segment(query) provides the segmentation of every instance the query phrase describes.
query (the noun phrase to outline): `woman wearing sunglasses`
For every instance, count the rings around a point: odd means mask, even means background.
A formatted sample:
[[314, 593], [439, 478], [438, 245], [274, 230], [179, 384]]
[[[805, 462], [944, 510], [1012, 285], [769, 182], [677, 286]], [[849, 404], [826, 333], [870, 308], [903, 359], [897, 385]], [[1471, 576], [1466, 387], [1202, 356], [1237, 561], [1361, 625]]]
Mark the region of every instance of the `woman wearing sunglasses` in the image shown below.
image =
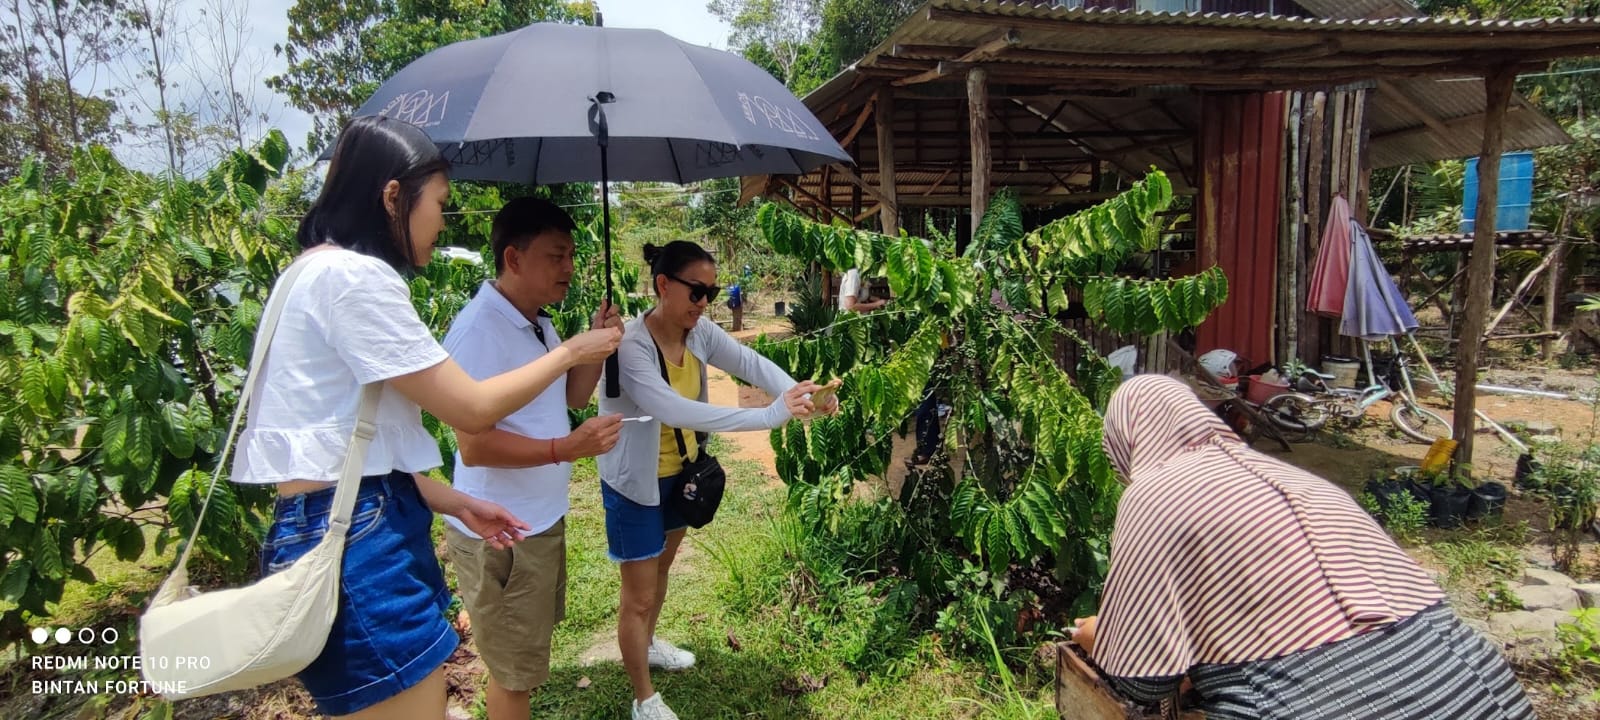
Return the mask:
[[[621, 566], [621, 603], [618, 625], [619, 648], [635, 694], [633, 720], [673, 720], [677, 718], [652, 687], [650, 667], [681, 671], [694, 665], [694, 655], [653, 635], [668, 588], [668, 573], [688, 525], [665, 501], [686, 459], [695, 460], [702, 451], [699, 433], [764, 430], [778, 427], [793, 419], [837, 411], [837, 398], [830, 398], [824, 407], [814, 407], [808, 396], [822, 387], [810, 381], [798, 382], [770, 361], [739, 343], [703, 314], [719, 293], [715, 261], [708, 252], [692, 242], [676, 241], [662, 247], [646, 244], [644, 253], [658, 305], [627, 324], [619, 351], [621, 397], [601, 396], [600, 413], [652, 417], [646, 422], [626, 423], [614, 451], [599, 457], [609, 557]], [[708, 404], [706, 366], [710, 364], [779, 398], [766, 408], [740, 409]]]

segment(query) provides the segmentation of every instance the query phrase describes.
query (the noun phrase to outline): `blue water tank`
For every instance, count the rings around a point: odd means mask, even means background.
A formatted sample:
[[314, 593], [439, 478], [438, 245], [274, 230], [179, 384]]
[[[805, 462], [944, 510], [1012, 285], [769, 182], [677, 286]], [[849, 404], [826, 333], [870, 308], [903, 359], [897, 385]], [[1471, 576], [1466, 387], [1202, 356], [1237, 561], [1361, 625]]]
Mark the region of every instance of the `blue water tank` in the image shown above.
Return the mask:
[[[1529, 225], [1534, 173], [1534, 161], [1532, 152], [1503, 153], [1501, 161], [1496, 219], [1496, 231], [1520, 231], [1529, 229]], [[1478, 194], [1478, 157], [1466, 159], [1463, 205], [1462, 233], [1474, 233]]]

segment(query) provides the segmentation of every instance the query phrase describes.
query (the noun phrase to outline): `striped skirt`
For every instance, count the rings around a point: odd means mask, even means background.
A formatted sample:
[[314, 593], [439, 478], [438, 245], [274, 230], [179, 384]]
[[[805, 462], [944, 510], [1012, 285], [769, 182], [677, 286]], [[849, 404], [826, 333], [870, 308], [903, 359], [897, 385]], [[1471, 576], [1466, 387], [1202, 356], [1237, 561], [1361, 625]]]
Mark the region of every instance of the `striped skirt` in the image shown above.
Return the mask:
[[1194, 686], [1203, 699], [1200, 707], [1207, 719], [1282, 720], [1353, 719], [1358, 718], [1480, 720], [1532, 720], [1536, 717], [1518, 682], [1495, 647], [1460, 621], [1446, 604], [1441, 602], [1387, 629], [1275, 659], [1227, 665], [1200, 665], [1190, 671]]

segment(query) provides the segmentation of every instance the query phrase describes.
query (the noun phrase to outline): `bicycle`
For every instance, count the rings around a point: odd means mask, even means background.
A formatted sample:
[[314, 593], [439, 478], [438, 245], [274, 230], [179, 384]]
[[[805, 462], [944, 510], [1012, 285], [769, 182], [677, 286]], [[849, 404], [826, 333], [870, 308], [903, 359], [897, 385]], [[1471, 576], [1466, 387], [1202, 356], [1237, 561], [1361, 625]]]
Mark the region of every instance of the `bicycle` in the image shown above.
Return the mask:
[[1437, 439], [1451, 437], [1452, 424], [1442, 416], [1420, 405], [1416, 398], [1405, 356], [1397, 353], [1381, 381], [1360, 389], [1332, 388], [1326, 383], [1334, 377], [1308, 369], [1295, 381], [1300, 392], [1279, 394], [1261, 404], [1261, 412], [1286, 434], [1302, 440], [1324, 427], [1335, 418], [1351, 422], [1360, 420], [1371, 406], [1382, 400], [1391, 400], [1390, 421], [1408, 438], [1421, 444], [1431, 444]]

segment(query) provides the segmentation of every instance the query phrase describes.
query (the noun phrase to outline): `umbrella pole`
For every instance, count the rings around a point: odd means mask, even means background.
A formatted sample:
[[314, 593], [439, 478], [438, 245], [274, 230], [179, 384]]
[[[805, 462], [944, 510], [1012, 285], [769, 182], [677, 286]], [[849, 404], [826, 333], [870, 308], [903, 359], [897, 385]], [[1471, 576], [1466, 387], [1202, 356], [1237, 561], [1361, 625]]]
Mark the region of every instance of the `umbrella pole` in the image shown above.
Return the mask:
[[[609, 166], [608, 159], [609, 129], [603, 105], [615, 99], [610, 92], [600, 92], [593, 98], [596, 115], [596, 132], [600, 154], [601, 172], [602, 218], [603, 268], [605, 276], [605, 299], [611, 306], [616, 307], [612, 269], [611, 234], [609, 219]], [[612, 399], [620, 397], [620, 366], [618, 355], [614, 352], [605, 361], [605, 395]]]

